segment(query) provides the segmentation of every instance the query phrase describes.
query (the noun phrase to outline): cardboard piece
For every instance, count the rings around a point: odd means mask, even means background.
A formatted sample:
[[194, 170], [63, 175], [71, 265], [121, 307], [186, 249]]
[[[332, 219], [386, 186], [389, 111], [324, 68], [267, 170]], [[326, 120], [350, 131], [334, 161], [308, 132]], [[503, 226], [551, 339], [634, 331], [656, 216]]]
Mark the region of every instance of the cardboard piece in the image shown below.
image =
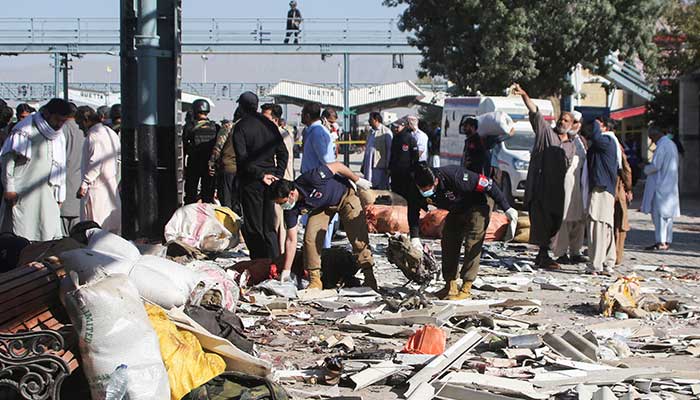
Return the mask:
[[494, 391], [503, 394], [515, 394], [535, 400], [541, 400], [548, 399], [551, 393], [541, 390], [535, 389], [530, 382], [514, 379], [481, 374], [473, 372], [454, 372], [449, 374], [440, 381], [443, 382], [463, 385], [479, 389]]
[[452, 383], [445, 384], [441, 382], [435, 382], [434, 385], [438, 390], [434, 397], [423, 397], [420, 399], [429, 399], [431, 398], [443, 400], [461, 400], [465, 399], [474, 400], [515, 400], [516, 398], [484, 391], [481, 391], [455, 384], [450, 384]]

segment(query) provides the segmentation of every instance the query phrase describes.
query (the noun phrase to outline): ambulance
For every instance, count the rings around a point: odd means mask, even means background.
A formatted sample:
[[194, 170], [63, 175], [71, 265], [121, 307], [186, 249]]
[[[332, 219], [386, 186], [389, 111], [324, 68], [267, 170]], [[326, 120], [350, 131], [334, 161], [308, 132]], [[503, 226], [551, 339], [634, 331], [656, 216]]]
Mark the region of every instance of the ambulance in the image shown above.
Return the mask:
[[[475, 117], [488, 112], [500, 111], [508, 113], [515, 123], [515, 131], [514, 135], [497, 144], [493, 150], [492, 159], [492, 166], [496, 166], [502, 173], [502, 177], [500, 187], [512, 204], [523, 199], [531, 151], [535, 141], [535, 136], [528, 118], [528, 111], [521, 97], [517, 96], [502, 97], [482, 96], [478, 97], [463, 97], [445, 98], [441, 126], [441, 161], [442, 165], [457, 164], [461, 162], [466, 137], [459, 133], [459, 127], [464, 119], [471, 117]], [[554, 121], [554, 109], [550, 100], [532, 99], [547, 121]]]

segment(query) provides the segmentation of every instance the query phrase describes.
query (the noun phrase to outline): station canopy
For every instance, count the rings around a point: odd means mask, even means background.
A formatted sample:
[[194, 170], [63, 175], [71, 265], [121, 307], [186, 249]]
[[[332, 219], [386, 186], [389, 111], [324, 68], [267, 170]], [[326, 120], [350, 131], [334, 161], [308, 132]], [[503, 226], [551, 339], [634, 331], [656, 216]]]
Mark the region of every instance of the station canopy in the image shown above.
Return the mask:
[[[357, 114], [363, 114], [380, 109], [407, 107], [420, 103], [422, 99], [426, 98], [427, 94], [412, 82], [408, 80], [397, 82], [365, 87], [350, 87], [349, 100], [350, 109]], [[266, 94], [274, 99], [277, 104], [291, 104], [302, 106], [308, 102], [319, 102], [323, 107], [331, 106], [339, 110], [343, 110], [343, 90], [339, 88], [288, 80], [282, 80]]]

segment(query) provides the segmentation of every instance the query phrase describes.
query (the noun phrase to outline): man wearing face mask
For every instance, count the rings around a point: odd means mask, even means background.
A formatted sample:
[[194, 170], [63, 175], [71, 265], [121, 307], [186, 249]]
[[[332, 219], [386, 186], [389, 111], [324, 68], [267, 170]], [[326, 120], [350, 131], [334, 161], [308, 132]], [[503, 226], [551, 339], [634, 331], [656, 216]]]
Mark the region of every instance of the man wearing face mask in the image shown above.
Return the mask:
[[66, 198], [66, 144], [62, 127], [71, 114], [71, 108], [68, 102], [62, 99], [54, 98], [37, 112], [19, 122], [14, 128], [0, 151], [2, 178], [4, 189], [2, 205], [0, 209], [0, 231], [13, 233], [32, 241], [45, 241], [62, 238], [62, 230], [60, 216], [60, 205]]
[[575, 152], [564, 177], [564, 208], [562, 225], [554, 240], [553, 253], [557, 262], [561, 264], [577, 264], [584, 263], [588, 260], [581, 254], [586, 226], [586, 209], [588, 192], [587, 185], [586, 147], [579, 133], [582, 116], [580, 112], [573, 111], [574, 124], [569, 132], [570, 139], [575, 145]]
[[364, 178], [360, 178], [342, 163], [334, 162], [301, 174], [294, 182], [286, 180], [275, 181], [270, 187], [271, 198], [284, 209], [284, 217], [286, 229], [285, 258], [281, 280], [288, 280], [296, 252], [298, 219], [303, 212], [309, 215], [304, 236], [304, 265], [308, 270], [310, 283], [308, 289], [321, 289], [323, 285], [321, 279], [321, 250], [330, 219], [337, 213], [344, 226], [354, 254], [365, 278], [364, 285], [376, 289], [377, 284], [373, 271], [374, 262], [369, 245], [369, 238], [365, 214], [354, 186], [360, 189], [371, 189], [371, 183]]
[[541, 268], [554, 269], [560, 269], [559, 265], [549, 256], [549, 249], [553, 239], [560, 228], [563, 217], [565, 192], [564, 187], [565, 174], [575, 152], [574, 142], [570, 140], [568, 133], [572, 128], [574, 120], [572, 114], [567, 112], [562, 112], [557, 121], [556, 127], [552, 128], [525, 91], [518, 84], [514, 84], [513, 91], [514, 95], [520, 95], [529, 111], [529, 117], [535, 136], [535, 143], [531, 152], [531, 158], [527, 176], [524, 201], [524, 206], [529, 212], [531, 222], [530, 237], [530, 243], [538, 245], [540, 250], [534, 262]]
[[407, 217], [409, 225], [409, 230], [412, 246], [422, 252], [423, 250], [419, 235], [419, 221], [420, 209], [417, 201], [411, 201], [419, 196], [416, 189], [413, 181], [412, 172], [418, 162], [419, 156], [419, 151], [417, 142], [408, 127], [408, 122], [406, 118], [402, 118], [392, 123], [391, 128], [393, 134], [390, 157], [389, 166], [391, 181], [391, 190], [405, 198], [408, 202], [407, 213]]
[[[429, 168], [422, 163], [416, 168], [415, 183], [421, 194], [420, 206], [430, 204], [449, 211], [445, 219], [441, 240], [442, 254], [442, 271], [446, 286], [435, 295], [442, 299], [453, 300], [468, 299], [471, 295], [471, 286], [478, 273], [481, 251], [490, 216], [490, 208], [487, 201], [487, 196], [492, 199], [505, 211], [510, 222], [508, 238], [513, 236], [518, 217], [517, 211], [510, 206], [505, 196], [491, 180], [485, 176], [455, 165], [436, 168]], [[464, 262], [460, 275], [463, 282], [459, 290], [457, 279], [460, 248], [464, 242]]]

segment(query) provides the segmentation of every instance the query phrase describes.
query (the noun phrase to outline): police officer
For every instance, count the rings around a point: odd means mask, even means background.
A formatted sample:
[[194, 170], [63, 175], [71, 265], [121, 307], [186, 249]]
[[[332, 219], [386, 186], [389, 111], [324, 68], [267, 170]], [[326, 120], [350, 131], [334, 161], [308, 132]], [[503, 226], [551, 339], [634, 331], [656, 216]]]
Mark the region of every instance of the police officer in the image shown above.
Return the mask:
[[471, 117], [465, 119], [460, 127], [460, 134], [466, 135], [462, 161], [462, 167], [479, 174], [489, 175], [490, 165], [490, 161], [487, 150], [478, 134], [478, 119]]
[[283, 208], [286, 233], [284, 266], [281, 279], [288, 279], [295, 256], [297, 244], [297, 227], [299, 216], [307, 212], [309, 216], [304, 235], [304, 265], [308, 270], [310, 278], [309, 289], [321, 289], [323, 285], [321, 279], [321, 251], [330, 219], [337, 213], [344, 226], [354, 254], [365, 278], [364, 285], [376, 289], [377, 284], [373, 271], [374, 263], [369, 244], [369, 238], [365, 214], [354, 186], [361, 189], [371, 189], [371, 182], [357, 176], [350, 169], [340, 162], [332, 162], [301, 174], [294, 182], [286, 180], [277, 180], [270, 187], [271, 197]]
[[419, 151], [417, 142], [408, 127], [408, 122], [404, 117], [394, 122], [391, 126], [393, 135], [390, 154], [389, 169], [391, 180], [391, 190], [405, 198], [408, 203], [408, 214], [409, 232], [413, 246], [422, 251], [422, 247], [419, 236], [419, 222], [420, 208], [417, 200], [418, 194], [412, 176], [412, 170], [417, 165], [419, 157]]
[[[440, 298], [451, 300], [466, 299], [470, 297], [472, 284], [478, 273], [481, 251], [489, 219], [489, 206], [487, 202], [487, 196], [493, 199], [503, 209], [511, 222], [508, 235], [512, 236], [515, 228], [512, 222], [517, 220], [518, 215], [516, 210], [511, 208], [505, 196], [492, 181], [483, 174], [475, 173], [460, 166], [454, 165], [437, 168], [430, 168], [421, 163], [415, 170], [415, 182], [421, 196], [419, 200], [421, 206], [428, 204], [450, 211], [445, 219], [441, 240], [442, 254], [442, 273], [447, 285], [435, 294]], [[458, 290], [457, 278], [460, 249], [464, 241], [464, 264], [461, 271], [462, 285]]]
[[112, 130], [118, 134], [120, 133], [121, 127], [122, 118], [121, 109], [121, 104], [115, 104], [111, 107], [109, 115], [110, 119], [108, 126], [110, 126]]
[[[214, 145], [218, 130], [218, 126], [207, 118], [210, 111], [210, 105], [206, 100], [198, 99], [192, 103], [192, 120], [185, 125], [183, 137], [184, 147], [187, 158], [185, 173], [185, 204], [192, 204], [200, 199], [206, 203], [213, 203], [215, 187], [215, 178], [209, 174], [209, 168], [208, 164]], [[201, 182], [201, 193], [199, 190]]]

